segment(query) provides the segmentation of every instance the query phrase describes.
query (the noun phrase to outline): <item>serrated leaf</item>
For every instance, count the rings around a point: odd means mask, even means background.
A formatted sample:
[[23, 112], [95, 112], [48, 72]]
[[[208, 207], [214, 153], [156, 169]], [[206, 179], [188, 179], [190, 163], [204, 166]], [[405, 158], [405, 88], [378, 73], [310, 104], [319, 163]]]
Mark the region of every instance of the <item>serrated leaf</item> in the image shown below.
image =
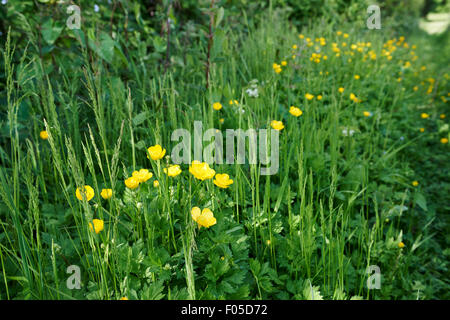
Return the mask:
[[303, 295], [306, 300], [323, 300], [323, 298], [320, 292], [319, 287], [320, 286], [312, 286], [311, 282], [309, 280], [305, 282], [305, 286], [303, 291]]

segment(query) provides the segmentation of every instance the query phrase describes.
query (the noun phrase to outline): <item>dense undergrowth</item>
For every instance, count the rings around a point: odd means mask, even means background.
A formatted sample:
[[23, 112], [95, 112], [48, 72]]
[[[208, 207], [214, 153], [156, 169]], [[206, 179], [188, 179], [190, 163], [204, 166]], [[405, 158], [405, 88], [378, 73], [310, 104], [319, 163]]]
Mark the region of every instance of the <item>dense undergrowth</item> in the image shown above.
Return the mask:
[[[28, 46], [14, 46], [20, 40], [14, 30], [3, 36], [1, 76], [0, 197], [0, 299], [286, 299], [448, 299], [448, 221], [449, 185], [448, 156], [449, 44], [446, 36], [431, 37], [416, 30], [406, 35], [384, 25], [382, 30], [368, 30], [362, 22], [331, 23], [323, 19], [300, 29], [288, 20], [289, 11], [267, 8], [256, 17], [227, 15], [226, 7], [213, 15], [211, 50], [201, 29], [186, 26], [165, 43], [164, 36], [145, 38], [147, 22], [137, 16], [136, 29], [109, 32], [107, 23], [104, 28], [58, 31], [53, 20], [38, 30], [26, 19], [21, 20]], [[273, 175], [260, 175], [261, 164], [210, 164], [217, 174], [227, 173], [232, 181], [226, 189], [219, 176], [183, 163], [177, 172], [170, 156], [178, 142], [171, 139], [172, 132], [184, 127], [194, 134], [194, 121], [202, 121], [203, 129], [216, 128], [225, 134], [226, 129], [279, 129], [279, 171]], [[67, 268], [72, 265], [81, 267], [81, 289], [69, 289]], [[381, 273], [380, 289], [367, 289], [368, 266], [378, 266]], [[149, 146], [160, 145], [167, 153], [148, 154]], [[200, 219], [194, 207], [211, 210]], [[90, 185], [85, 197], [75, 190]], [[204, 69], [209, 64], [208, 86]]]

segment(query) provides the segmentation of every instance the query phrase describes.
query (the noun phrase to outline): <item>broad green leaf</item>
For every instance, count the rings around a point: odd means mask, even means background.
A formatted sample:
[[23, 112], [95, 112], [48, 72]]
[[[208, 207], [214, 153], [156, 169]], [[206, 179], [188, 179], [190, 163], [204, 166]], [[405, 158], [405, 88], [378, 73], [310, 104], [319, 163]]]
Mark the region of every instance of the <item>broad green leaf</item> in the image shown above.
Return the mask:
[[52, 45], [57, 39], [61, 33], [63, 29], [63, 27], [54, 22], [51, 18], [47, 20], [42, 24], [42, 26], [41, 33], [44, 40], [47, 44]]
[[426, 200], [422, 193], [417, 192], [414, 196], [414, 202], [422, 208], [423, 210], [428, 211], [427, 206]]

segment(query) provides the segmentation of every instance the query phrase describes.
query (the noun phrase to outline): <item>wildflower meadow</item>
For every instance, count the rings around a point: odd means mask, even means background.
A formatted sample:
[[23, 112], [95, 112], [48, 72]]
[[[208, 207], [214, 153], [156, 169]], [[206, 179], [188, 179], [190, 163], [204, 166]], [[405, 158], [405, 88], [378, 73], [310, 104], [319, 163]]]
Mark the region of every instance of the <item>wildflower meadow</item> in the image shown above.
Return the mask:
[[450, 186], [449, 154], [450, 46], [448, 32], [450, 5], [447, 1], [284, 0], [250, 1], [241, 0], [75, 1], [35, 0], [5, 0], [0, 3], [0, 300], [449, 300]]

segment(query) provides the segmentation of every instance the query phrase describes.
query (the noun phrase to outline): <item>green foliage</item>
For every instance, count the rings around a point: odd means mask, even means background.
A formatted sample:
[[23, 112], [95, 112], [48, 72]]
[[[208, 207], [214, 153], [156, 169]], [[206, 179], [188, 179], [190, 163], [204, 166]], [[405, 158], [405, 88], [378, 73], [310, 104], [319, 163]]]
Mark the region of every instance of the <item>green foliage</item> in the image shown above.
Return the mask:
[[[409, 18], [417, 15], [421, 4], [399, 5], [400, 1], [382, 2], [383, 32], [365, 29], [366, 1], [247, 1], [243, 0], [211, 1], [155, 1], [148, 7], [137, 1], [98, 2], [98, 13], [91, 1], [82, 1], [82, 29], [72, 31], [65, 25], [67, 5], [49, 1], [8, 1], [7, 6], [0, 5], [2, 56], [0, 93], [0, 299], [254, 299], [448, 299], [449, 217], [448, 145], [439, 140], [449, 136], [448, 114], [448, 60], [449, 44], [446, 36], [428, 37], [417, 30], [403, 41], [402, 25], [412, 29]], [[228, 173], [234, 182], [228, 189], [219, 188], [211, 180], [199, 181], [189, 173], [189, 166], [182, 163], [180, 176], [168, 177], [163, 170], [171, 164], [171, 152], [178, 142], [170, 140], [174, 129], [185, 128], [192, 132], [194, 121], [202, 120], [203, 128], [231, 129], [270, 128], [271, 120], [281, 120], [285, 127], [280, 133], [280, 167], [274, 176], [262, 176], [258, 164], [213, 164], [216, 173]], [[190, 217], [193, 206], [212, 209], [217, 223], [209, 228], [201, 227]], [[142, 168], [148, 168], [154, 176], [131, 191], [123, 181]], [[78, 265], [82, 269], [80, 291], [66, 288], [67, 266]], [[378, 264], [382, 275], [381, 290], [368, 290], [366, 268]], [[147, 147], [160, 143], [169, 156], [155, 162], [147, 158]], [[76, 188], [88, 184], [96, 193], [90, 202], [75, 198]], [[212, 38], [208, 89], [205, 77], [209, 34]], [[89, 228], [93, 218], [104, 220], [104, 229], [97, 234]], [[304, 113], [297, 118], [288, 113], [291, 105], [299, 107]], [[112, 188], [113, 198], [102, 199], [101, 189]], [[276, 74], [272, 64], [286, 62]], [[218, 101], [224, 106], [217, 112], [211, 106]], [[45, 141], [39, 134], [45, 129], [49, 136]], [[424, 111], [431, 116], [425, 120], [419, 116]], [[362, 100], [349, 100], [351, 92]], [[257, 90], [258, 96], [251, 96], [247, 90]], [[318, 63], [311, 54], [322, 54]], [[305, 99], [307, 93], [314, 95], [312, 100]]]

